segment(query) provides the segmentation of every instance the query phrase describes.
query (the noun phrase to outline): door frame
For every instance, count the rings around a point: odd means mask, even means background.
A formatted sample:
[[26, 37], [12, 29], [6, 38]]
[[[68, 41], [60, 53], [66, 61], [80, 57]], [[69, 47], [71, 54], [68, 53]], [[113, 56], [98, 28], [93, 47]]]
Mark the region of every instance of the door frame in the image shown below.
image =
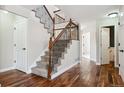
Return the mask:
[[83, 46], [84, 42], [84, 35], [86, 34], [87, 35], [88, 33], [89, 37], [89, 41], [90, 39], [90, 32], [85, 32], [87, 33], [83, 33], [82, 36], [82, 58], [90, 59], [90, 51], [91, 47], [90, 49], [91, 44], [90, 46], [90, 41], [88, 42], [89, 44], [89, 55], [87, 56], [83, 54], [84, 50], [84, 44]]
[[[102, 44], [103, 46], [102, 41], [102, 29], [106, 27], [104, 26], [102, 26], [101, 28], [100, 35], [101, 33], [100, 37], [101, 35], [100, 39], [101, 51], [101, 64], [103, 64], [103, 61], [102, 58], [103, 60], [102, 55], [102, 51], [103, 47]], [[110, 30], [109, 29], [109, 34], [110, 34]], [[110, 39], [110, 35], [109, 36]], [[109, 42], [110, 42], [110, 41], [109, 40]], [[114, 51], [114, 53], [115, 53], [115, 52]], [[114, 60], [115, 60], [115, 59], [114, 58]]]
[[117, 63], [118, 59], [118, 39], [117, 34], [118, 32], [116, 27], [115, 26], [116, 25], [103, 25], [100, 27], [99, 34], [99, 38], [100, 36], [99, 41], [99, 54], [100, 66], [102, 63], [102, 50], [101, 46], [102, 40], [102, 36], [101, 38], [102, 33], [101, 32], [102, 28], [109, 26], [114, 26], [114, 46], [115, 46], [114, 52], [115, 58], [114, 59], [115, 63], [114, 61], [114, 67], [118, 67]]
[[[17, 16], [20, 16], [26, 18], [27, 20], [28, 21], [28, 18], [30, 17], [30, 11], [27, 11], [27, 10], [19, 7], [19, 6], [8, 6], [8, 5], [3, 5], [0, 7], [1, 10], [5, 10], [5, 11], [8, 11], [10, 13], [17, 15]], [[28, 60], [27, 60], [27, 72], [26, 73], [29, 73], [28, 69], [29, 70], [29, 67], [28, 67]], [[13, 64], [13, 68], [12, 69], [15, 69], [15, 64]], [[13, 63], [15, 59], [14, 56], [13, 56]], [[13, 54], [12, 55], [14, 55], [14, 49], [13, 49]], [[28, 53], [28, 48], [27, 48], [27, 53]], [[27, 31], [28, 31], [28, 28], [27, 28]], [[13, 35], [14, 35], [14, 32]], [[14, 45], [13, 45], [14, 48]], [[27, 23], [28, 24], [28, 22]], [[14, 36], [13, 37], [14, 37]], [[27, 46], [28, 47], [28, 46]], [[27, 56], [28, 56], [28, 55]], [[27, 57], [28, 58], [28, 57]], [[10, 70], [10, 69], [9, 70]]]
[[[14, 31], [14, 33], [13, 33], [13, 51], [15, 51], [13, 52], [14, 54], [13, 54], [14, 56], [13, 56], [13, 59], [15, 62], [14, 62], [14, 68], [18, 70], [17, 68], [17, 63], [15, 59], [16, 59], [16, 48], [15, 48], [15, 39], [14, 36], [16, 36], [14, 35], [15, 34], [15, 31]], [[28, 50], [27, 50], [28, 48], [27, 48], [27, 38], [25, 39], [26, 45], [25, 47], [27, 52], [26, 54], [26, 63], [25, 63], [26, 65], [25, 65], [25, 71], [22, 72], [28, 73], [28, 60], [27, 59]], [[28, 27], [28, 19], [22, 16], [21, 17], [22, 17], [26, 19], [26, 24], [27, 24], [27, 27]], [[28, 31], [28, 28], [26, 28], [25, 36], [27, 37], [27, 31]], [[16, 24], [16, 21], [15, 24], [13, 25], [13, 28], [15, 27]], [[17, 15], [17, 16], [20, 16], [20, 15]], [[13, 30], [15, 30], [14, 28]], [[15, 14], [16, 15], [16, 14]]]

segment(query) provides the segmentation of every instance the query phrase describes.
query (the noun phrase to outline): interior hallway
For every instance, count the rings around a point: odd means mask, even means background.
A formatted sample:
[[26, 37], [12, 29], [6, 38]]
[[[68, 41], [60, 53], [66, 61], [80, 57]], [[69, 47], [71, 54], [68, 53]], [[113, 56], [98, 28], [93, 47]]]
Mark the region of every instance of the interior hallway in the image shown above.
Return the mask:
[[52, 80], [51, 81], [46, 79], [32, 74], [28, 74], [28, 75], [24, 73], [17, 70], [13, 70], [1, 73], [0, 74], [0, 82], [4, 88], [6, 86], [17, 87], [50, 87], [71, 87], [69, 86], [76, 87], [97, 87], [95, 86], [102, 87], [114, 87], [112, 86], [120, 87], [124, 86], [124, 84], [119, 74], [118, 69], [113, 67], [113, 63], [112, 63], [108, 65], [96, 66], [95, 63], [87, 60], [81, 60], [83, 61], [79, 64], [75, 66], [58, 77], [56, 79]]

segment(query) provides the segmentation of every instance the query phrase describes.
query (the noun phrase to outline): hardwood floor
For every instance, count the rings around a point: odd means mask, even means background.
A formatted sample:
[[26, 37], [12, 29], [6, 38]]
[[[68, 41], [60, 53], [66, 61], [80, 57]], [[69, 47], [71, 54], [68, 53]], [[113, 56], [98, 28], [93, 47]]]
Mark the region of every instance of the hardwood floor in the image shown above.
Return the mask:
[[120, 87], [118, 86], [123, 87], [124, 85], [124, 84], [121, 78], [118, 73], [118, 69], [113, 67], [113, 65], [112, 63], [108, 65], [96, 66], [94, 62], [86, 61], [87, 60], [83, 61], [79, 64], [75, 66], [58, 77], [53, 80], [48, 80], [44, 78], [37, 76], [33, 74], [26, 74], [17, 70], [13, 70], [2, 73], [0, 73], [0, 83], [1, 83], [3, 87], [9, 86], [14, 87], [110, 87], [108, 86], [115, 87], [113, 86]]

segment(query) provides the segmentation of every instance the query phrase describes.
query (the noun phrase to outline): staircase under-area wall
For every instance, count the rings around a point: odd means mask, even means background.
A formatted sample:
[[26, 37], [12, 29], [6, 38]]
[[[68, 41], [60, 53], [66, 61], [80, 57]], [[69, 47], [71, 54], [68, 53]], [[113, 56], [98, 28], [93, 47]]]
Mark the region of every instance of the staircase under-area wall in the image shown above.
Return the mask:
[[[32, 11], [36, 12], [35, 13], [35, 15], [38, 19], [39, 18], [41, 23], [44, 24], [44, 28], [48, 29], [48, 33], [50, 33], [50, 37], [51, 35], [49, 42], [48, 50], [46, 51], [45, 52], [43, 56], [41, 56], [40, 60], [36, 62], [36, 66], [31, 69], [33, 74], [34, 74], [47, 78], [52, 79], [56, 77], [64, 72], [74, 65], [78, 63], [79, 57], [79, 50], [78, 52], [79, 46], [79, 38], [78, 25], [73, 22], [72, 22], [71, 18], [70, 20], [64, 27], [59, 29], [60, 32], [56, 35], [55, 36], [55, 31], [58, 31], [55, 28], [56, 23], [60, 22], [59, 23], [59, 24], [64, 23], [65, 19], [63, 17], [62, 20], [60, 16], [59, 16], [52, 18], [49, 12], [45, 6], [41, 6]], [[58, 22], [55, 21], [57, 20]], [[56, 19], [57, 18], [59, 19]]]

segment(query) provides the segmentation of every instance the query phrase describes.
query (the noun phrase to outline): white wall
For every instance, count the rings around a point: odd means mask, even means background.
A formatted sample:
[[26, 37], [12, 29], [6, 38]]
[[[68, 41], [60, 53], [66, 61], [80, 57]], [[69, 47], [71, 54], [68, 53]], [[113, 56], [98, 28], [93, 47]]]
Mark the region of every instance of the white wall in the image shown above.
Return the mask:
[[57, 67], [58, 72], [52, 75], [52, 79], [56, 77], [69, 69], [75, 65], [79, 63], [79, 48], [80, 50], [79, 45], [80, 42], [77, 40], [72, 40], [72, 42], [68, 48], [67, 49], [67, 54], [65, 51], [64, 58], [61, 59], [61, 65]]
[[0, 70], [4, 70], [7, 69], [12, 68], [14, 63], [13, 56], [13, 27], [15, 19], [15, 16], [14, 15], [9, 13], [7, 14], [0, 11]]
[[28, 48], [28, 64], [29, 70], [31, 66], [32, 68], [32, 64], [33, 66], [35, 62], [36, 64], [36, 60], [41, 56], [42, 52], [44, 52], [45, 49], [48, 48], [48, 44], [49, 38], [50, 37], [46, 29], [44, 29], [44, 25], [40, 23], [36, 17], [35, 18], [34, 13], [31, 13], [31, 15], [28, 22], [28, 46], [27, 44]]
[[[123, 44], [124, 40], [124, 36], [123, 38], [124, 30], [124, 15], [122, 16], [120, 16], [119, 19], [120, 23], [118, 35], [119, 39], [120, 47], [119, 45], [119, 50], [120, 50], [124, 49], [124, 42]], [[120, 63], [119, 72], [119, 76], [120, 74], [124, 82], [124, 61], [123, 63], [124, 59], [124, 54], [119, 51], [118, 50], [119, 54], [119, 65]], [[121, 6], [120, 9], [120, 13], [124, 13], [124, 6]]]
[[3, 9], [13, 13], [21, 16], [26, 17], [28, 18], [30, 15], [30, 11], [27, 9], [21, 6], [17, 5], [0, 5], [0, 9]]
[[[3, 17], [0, 17], [0, 67], [0, 71], [5, 71], [13, 68], [13, 61], [14, 63], [13, 56], [14, 58], [13, 53], [13, 31], [11, 31], [11, 28], [10, 28], [13, 23], [14, 22], [12, 17], [9, 16], [9, 17], [4, 16], [0, 15], [1, 16]], [[20, 15], [24, 17], [27, 17], [27, 19], [30, 15], [30, 11], [18, 5], [6, 5], [8, 6], [4, 5], [0, 5], [0, 9], [9, 11], [10, 12], [15, 14]], [[4, 23], [8, 25], [2, 26], [2, 23], [3, 25]], [[5, 29], [1, 30], [3, 29], [1, 27], [5, 27]]]
[[101, 49], [100, 45], [101, 37], [100, 38], [101, 32], [100, 34], [101, 30], [101, 27], [106, 26], [115, 26], [115, 48], [116, 46], [115, 51], [115, 66], [118, 66], [118, 52], [117, 54], [118, 50], [118, 36], [117, 38], [118, 34], [118, 18], [104, 18], [99, 20], [98, 19], [97, 26], [97, 60], [98, 64], [101, 64], [101, 58], [100, 60], [101, 56]]
[[[85, 23], [80, 26], [83, 26], [80, 29], [81, 30], [81, 34], [84, 34], [90, 32], [90, 58], [91, 60], [96, 61], [96, 21], [88, 22], [88, 23]], [[80, 38], [82, 44], [82, 40], [81, 39], [83, 38]], [[82, 48], [81, 48], [81, 50], [83, 52]], [[81, 37], [81, 36], [80, 36]], [[81, 46], [82, 47], [82, 46]]]
[[[17, 14], [25, 17], [28, 18], [28, 23], [27, 44], [28, 58], [27, 62], [28, 60], [28, 69], [30, 72], [30, 67], [32, 66], [44, 51], [47, 47], [48, 48], [49, 35], [46, 29], [44, 29], [44, 25], [39, 22], [41, 21], [37, 18], [35, 18], [34, 13], [33, 13], [29, 10], [25, 8], [24, 8], [21, 6], [0, 6], [0, 8], [7, 10], [15, 14]], [[0, 61], [1, 63], [2, 61], [3, 65], [0, 65], [3, 68], [1, 69], [5, 69], [12, 66], [13, 60], [13, 33], [9, 30], [8, 32], [8, 28], [5, 32], [0, 32], [1, 37], [0, 38], [5, 37], [3, 38], [7, 37], [8, 38], [4, 40], [6, 41], [1, 43], [5, 45], [2, 46], [5, 47], [4, 49], [0, 48], [1, 51], [2, 49], [2, 52], [5, 52], [1, 54], [4, 56], [1, 56]], [[7, 25], [10, 26], [12, 26], [8, 24], [11, 24], [12, 18], [8, 18], [8, 23], [5, 18], [2, 18], [2, 19], [1, 23], [3, 20], [4, 24], [6, 22]], [[5, 54], [6, 52], [6, 56]], [[7, 66], [4, 66], [5, 65]]]

